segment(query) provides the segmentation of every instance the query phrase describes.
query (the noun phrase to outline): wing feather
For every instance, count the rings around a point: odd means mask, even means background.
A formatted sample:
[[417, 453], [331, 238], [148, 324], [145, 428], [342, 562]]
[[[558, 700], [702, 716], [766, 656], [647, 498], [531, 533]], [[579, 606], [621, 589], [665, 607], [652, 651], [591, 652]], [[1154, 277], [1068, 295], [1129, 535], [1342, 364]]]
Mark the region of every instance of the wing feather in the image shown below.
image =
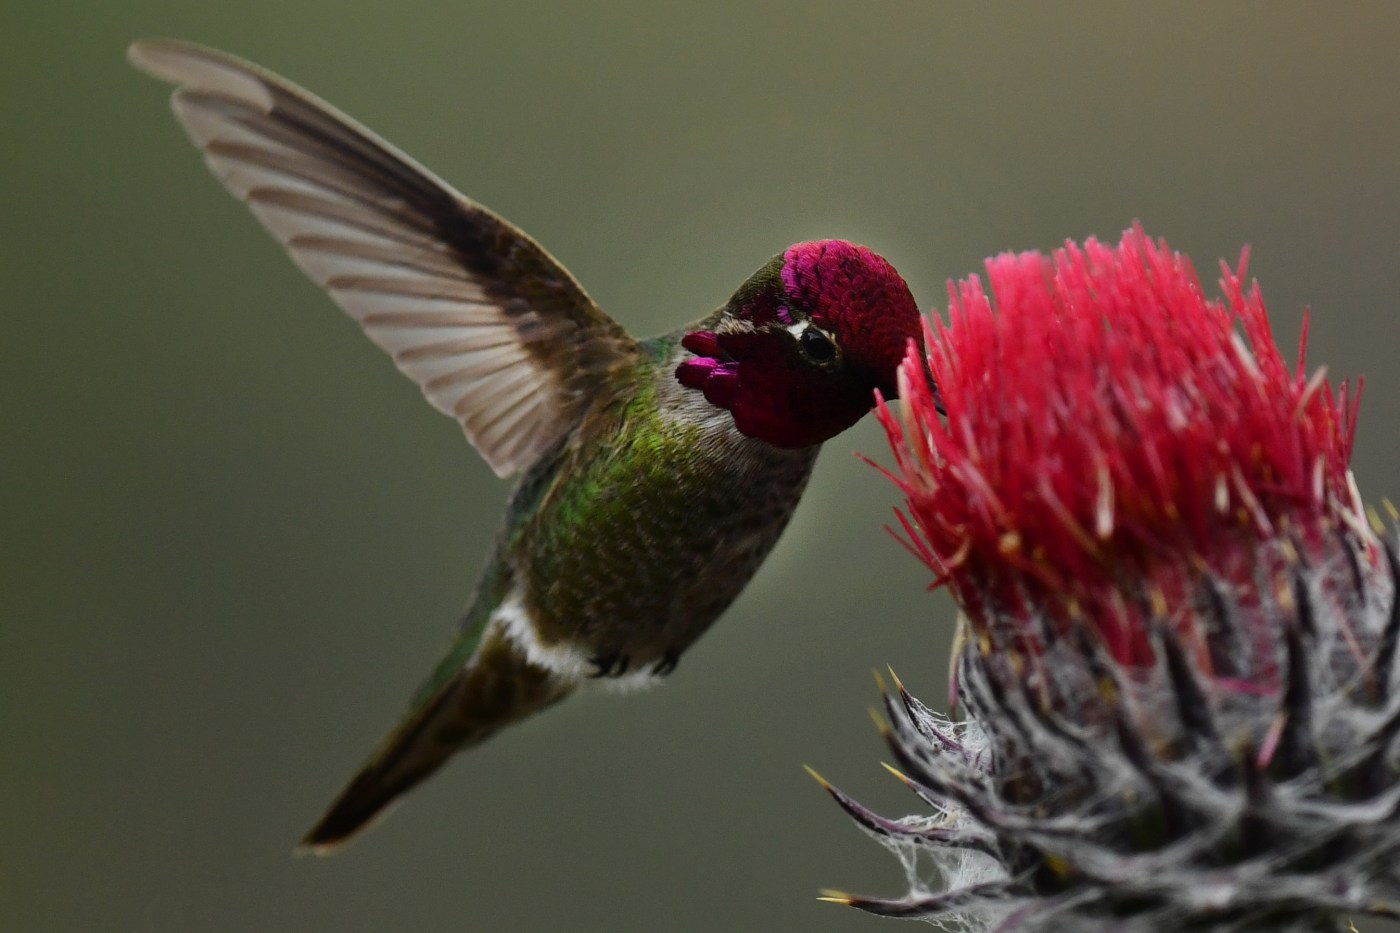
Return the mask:
[[455, 418], [492, 468], [501, 476], [526, 468], [579, 423], [590, 400], [618, 391], [619, 373], [639, 360], [639, 346], [590, 299], [570, 274], [524, 232], [458, 193], [414, 161], [316, 97], [254, 65], [207, 48], [167, 39], [134, 43], [128, 56], [140, 69], [176, 85], [171, 107], [215, 176], [248, 206], [303, 270], [337, 302], [422, 390], [433, 407]]

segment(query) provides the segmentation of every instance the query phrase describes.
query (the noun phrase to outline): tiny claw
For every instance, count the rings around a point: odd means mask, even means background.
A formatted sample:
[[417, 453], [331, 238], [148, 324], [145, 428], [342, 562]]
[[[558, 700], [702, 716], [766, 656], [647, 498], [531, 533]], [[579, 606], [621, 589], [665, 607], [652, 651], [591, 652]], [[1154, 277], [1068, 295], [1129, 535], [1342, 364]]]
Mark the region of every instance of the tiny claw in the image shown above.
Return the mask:
[[588, 675], [591, 679], [609, 678], [618, 678], [625, 674], [631, 665], [629, 656], [619, 651], [611, 654], [602, 654], [591, 657], [589, 661], [596, 669]]
[[652, 669], [653, 675], [660, 677], [668, 676], [675, 671], [678, 664], [679, 656], [679, 651], [671, 650], [665, 653], [660, 661], [655, 664]]

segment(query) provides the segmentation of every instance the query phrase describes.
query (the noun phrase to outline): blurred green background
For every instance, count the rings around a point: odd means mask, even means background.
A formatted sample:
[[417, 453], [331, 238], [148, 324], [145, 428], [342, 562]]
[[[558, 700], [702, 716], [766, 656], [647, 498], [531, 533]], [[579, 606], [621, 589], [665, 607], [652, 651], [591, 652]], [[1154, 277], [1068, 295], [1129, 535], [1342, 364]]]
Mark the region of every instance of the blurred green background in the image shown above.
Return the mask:
[[4, 341], [0, 435], [0, 634], [0, 929], [7, 931], [873, 930], [879, 922], [812, 899], [823, 884], [888, 895], [902, 890], [897, 863], [856, 831], [799, 768], [804, 761], [887, 812], [917, 808], [876, 765], [884, 753], [864, 710], [876, 697], [868, 670], [890, 662], [927, 699], [941, 699], [952, 606], [883, 530], [895, 492], [849, 452], [883, 453], [883, 437], [871, 419], [830, 444], [791, 530], [752, 587], [665, 687], [644, 697], [584, 696], [459, 760], [341, 858], [293, 860], [290, 847], [396, 715], [442, 646], [491, 542], [507, 487], [211, 179], [166, 110], [166, 89], [127, 68], [122, 51], [134, 37], [171, 34], [226, 48], [299, 80], [536, 235], [631, 330], [656, 333], [711, 309], [766, 258], [796, 239], [840, 236], [871, 244], [902, 269], [925, 308], [942, 301], [944, 283], [1002, 248], [1051, 248], [1067, 237], [1113, 237], [1135, 218], [1193, 256], [1206, 277], [1246, 241], [1290, 358], [1304, 307], [1315, 309], [1311, 359], [1368, 379], [1355, 469], [1369, 499], [1400, 493], [1400, 378], [1391, 365], [1400, 333], [1400, 10], [1391, 4], [1158, 4], [714, 3], [705, 5], [397, 2], [57, 2], [9, 7], [0, 34], [0, 207]]

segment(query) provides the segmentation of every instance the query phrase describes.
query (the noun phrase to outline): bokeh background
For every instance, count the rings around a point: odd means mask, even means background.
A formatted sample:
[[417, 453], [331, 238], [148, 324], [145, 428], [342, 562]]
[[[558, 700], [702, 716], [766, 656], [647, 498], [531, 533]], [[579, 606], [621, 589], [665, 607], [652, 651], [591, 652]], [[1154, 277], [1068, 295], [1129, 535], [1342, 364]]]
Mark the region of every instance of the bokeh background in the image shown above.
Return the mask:
[[53, 2], [9, 5], [0, 34], [0, 303], [4, 350], [0, 394], [0, 929], [18, 931], [872, 930], [880, 922], [813, 900], [820, 885], [891, 894], [902, 889], [896, 862], [858, 833], [799, 768], [805, 761], [887, 812], [917, 808], [876, 765], [884, 752], [868, 719], [872, 668], [890, 663], [929, 700], [942, 697], [952, 606], [882, 529], [896, 495], [852, 450], [882, 455], [884, 439], [872, 419], [830, 444], [792, 528], [748, 592], [663, 688], [644, 697], [584, 696], [507, 734], [447, 770], [350, 851], [332, 860], [292, 859], [290, 847], [393, 719], [444, 643], [492, 539], [507, 488], [210, 178], [165, 109], [166, 89], [127, 68], [122, 50], [135, 37], [173, 34], [229, 49], [309, 85], [535, 235], [630, 329], [656, 333], [713, 308], [764, 259], [797, 239], [834, 236], [870, 243], [902, 269], [925, 308], [942, 302], [944, 284], [1002, 248], [1052, 248], [1067, 237], [1114, 236], [1135, 218], [1195, 257], [1205, 274], [1247, 244], [1290, 357], [1305, 306], [1314, 308], [1311, 359], [1368, 379], [1355, 470], [1371, 501], [1400, 494], [1400, 378], [1392, 364], [1400, 332], [1400, 10], [1389, 4], [710, 3], [701, 5], [249, 0], [235, 4]]

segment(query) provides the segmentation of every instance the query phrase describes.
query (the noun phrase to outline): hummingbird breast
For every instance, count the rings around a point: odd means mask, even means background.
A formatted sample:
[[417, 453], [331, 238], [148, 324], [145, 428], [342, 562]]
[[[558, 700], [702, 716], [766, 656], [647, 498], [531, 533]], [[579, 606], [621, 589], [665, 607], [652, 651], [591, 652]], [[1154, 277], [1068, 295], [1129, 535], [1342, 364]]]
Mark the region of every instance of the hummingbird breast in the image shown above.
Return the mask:
[[806, 485], [819, 447], [786, 450], [739, 434], [730, 415], [677, 383], [673, 374], [682, 349], [659, 341], [655, 359], [643, 374], [638, 392], [623, 398], [585, 427], [580, 441], [562, 453], [549, 477], [527, 477], [517, 496], [540, 497], [509, 542], [514, 580], [511, 629], [527, 623], [535, 659], [546, 658], [558, 673], [643, 676], [668, 671], [682, 652], [737, 598], [779, 538]]

